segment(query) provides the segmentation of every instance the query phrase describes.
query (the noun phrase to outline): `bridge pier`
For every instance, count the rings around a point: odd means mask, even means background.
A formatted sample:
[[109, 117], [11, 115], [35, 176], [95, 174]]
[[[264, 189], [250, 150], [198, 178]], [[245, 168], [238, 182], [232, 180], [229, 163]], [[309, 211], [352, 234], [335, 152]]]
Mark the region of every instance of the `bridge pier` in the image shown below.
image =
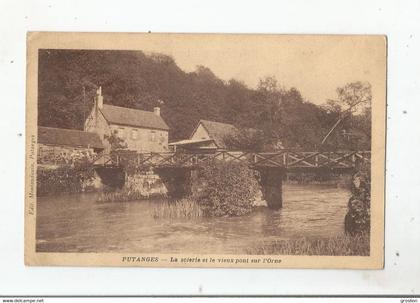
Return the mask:
[[102, 184], [109, 188], [117, 189], [121, 189], [124, 186], [126, 174], [122, 168], [120, 167], [113, 166], [109, 167], [101, 166], [97, 166], [96, 168], [95, 166], [95, 171], [99, 177], [101, 181]]
[[259, 169], [261, 178], [260, 180], [260, 184], [262, 188], [263, 197], [267, 203], [268, 207], [274, 209], [280, 209], [282, 206], [282, 189], [283, 181], [285, 174], [285, 170], [280, 168], [274, 167], [267, 167]]
[[157, 169], [156, 171], [167, 189], [168, 193], [167, 193], [169, 197], [174, 198], [182, 198], [191, 194], [193, 189], [194, 178], [196, 177], [196, 171], [186, 168], [174, 167], [176, 168], [165, 168]]

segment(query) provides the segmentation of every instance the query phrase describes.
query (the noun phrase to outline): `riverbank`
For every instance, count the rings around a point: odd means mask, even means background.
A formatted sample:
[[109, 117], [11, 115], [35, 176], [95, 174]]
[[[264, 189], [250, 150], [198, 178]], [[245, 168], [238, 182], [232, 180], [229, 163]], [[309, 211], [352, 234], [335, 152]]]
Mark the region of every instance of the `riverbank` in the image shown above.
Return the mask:
[[278, 240], [274, 242], [257, 244], [253, 247], [247, 250], [247, 254], [256, 255], [307, 255], [330, 256], [369, 256], [370, 250], [370, 236], [367, 234], [353, 236], [347, 235], [342, 235], [330, 238], [316, 239], [312, 239], [302, 238], [298, 239]]

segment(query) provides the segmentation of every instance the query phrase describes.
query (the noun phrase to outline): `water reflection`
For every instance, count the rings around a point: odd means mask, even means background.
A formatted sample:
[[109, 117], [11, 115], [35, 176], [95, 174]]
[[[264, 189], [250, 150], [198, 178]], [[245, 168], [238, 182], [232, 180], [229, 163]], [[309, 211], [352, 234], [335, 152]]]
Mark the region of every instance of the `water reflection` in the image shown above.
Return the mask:
[[329, 186], [311, 185], [284, 185], [283, 209], [276, 211], [261, 207], [251, 214], [240, 217], [207, 218], [190, 220], [153, 219], [153, 207], [157, 204], [165, 202], [160, 200], [131, 202], [97, 203], [95, 194], [86, 194], [39, 198], [37, 206], [37, 251], [62, 252], [91, 252], [186, 253], [244, 253], [254, 242], [303, 237], [316, 238], [334, 236], [343, 233], [343, 222], [346, 211], [346, 205], [350, 194], [347, 190]]

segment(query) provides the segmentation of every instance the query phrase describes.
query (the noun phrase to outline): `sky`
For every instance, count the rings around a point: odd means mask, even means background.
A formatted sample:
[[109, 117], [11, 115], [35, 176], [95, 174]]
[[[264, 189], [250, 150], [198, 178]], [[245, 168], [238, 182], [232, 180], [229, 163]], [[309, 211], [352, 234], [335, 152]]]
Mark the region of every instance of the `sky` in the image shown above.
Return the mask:
[[367, 81], [372, 84], [373, 96], [376, 89], [383, 88], [386, 63], [386, 39], [381, 36], [310, 36], [296, 35], [292, 36], [284, 35], [176, 35], [162, 40], [162, 35], [151, 35], [152, 39], [146, 39], [141, 48], [146, 52], [158, 52], [170, 55], [174, 58], [180, 68], [188, 72], [195, 70], [197, 65], [202, 65], [211, 69], [215, 75], [224, 80], [228, 80], [233, 78], [241, 81], [251, 88], [256, 88], [260, 79], [266, 76], [275, 76], [279, 84], [287, 88], [295, 87], [300, 91], [305, 99], [316, 104], [322, 104], [328, 99], [336, 98], [336, 88], [354, 81]]

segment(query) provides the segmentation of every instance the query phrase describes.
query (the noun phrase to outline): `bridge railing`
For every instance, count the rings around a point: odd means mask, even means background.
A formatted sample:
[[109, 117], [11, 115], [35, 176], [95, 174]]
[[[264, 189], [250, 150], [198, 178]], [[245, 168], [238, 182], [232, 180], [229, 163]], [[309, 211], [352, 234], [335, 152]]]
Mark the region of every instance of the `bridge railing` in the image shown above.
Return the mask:
[[359, 161], [370, 162], [370, 151], [352, 151], [320, 152], [316, 151], [312, 152], [292, 151], [289, 150], [285, 151], [259, 153], [236, 151], [218, 151], [214, 153], [176, 153], [172, 152], [152, 153], [115, 153], [111, 155], [103, 155], [101, 159], [109, 159], [96, 164], [101, 165], [111, 165], [137, 167], [185, 167], [198, 166], [215, 159], [217, 160], [241, 162], [245, 161], [251, 165], [257, 167], [278, 167], [290, 169], [330, 168], [339, 169], [353, 168]]
[[269, 166], [291, 168], [324, 168], [328, 167], [337, 168], [351, 168], [355, 166], [358, 161], [370, 162], [370, 151], [348, 151], [326, 152], [322, 152], [316, 151], [312, 152], [290, 151], [280, 151], [282, 152], [268, 153], [255, 153], [253, 159], [253, 164], [257, 166]]

